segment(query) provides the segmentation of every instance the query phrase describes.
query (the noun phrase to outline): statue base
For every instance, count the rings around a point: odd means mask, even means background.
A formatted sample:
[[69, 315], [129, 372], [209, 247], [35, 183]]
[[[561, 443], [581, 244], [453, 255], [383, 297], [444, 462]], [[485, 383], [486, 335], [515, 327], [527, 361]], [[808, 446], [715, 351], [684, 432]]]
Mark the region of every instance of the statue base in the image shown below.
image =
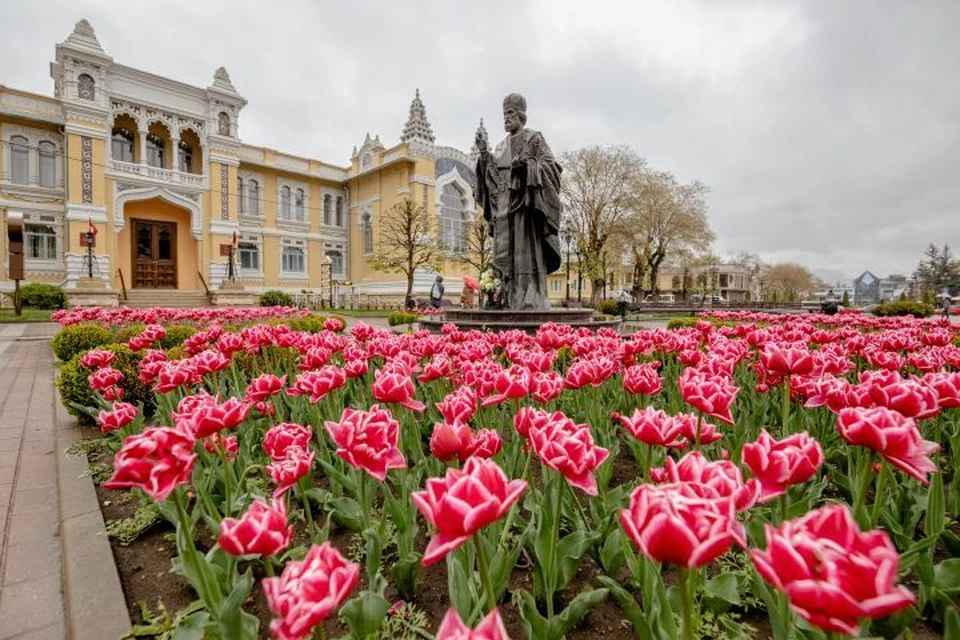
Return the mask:
[[594, 309], [562, 308], [543, 310], [526, 310], [448, 309], [438, 316], [424, 316], [419, 321], [420, 327], [434, 333], [439, 333], [444, 324], [454, 324], [460, 330], [500, 331], [520, 330], [533, 335], [544, 324], [551, 323], [570, 326], [576, 328], [584, 327], [594, 330], [601, 328], [618, 329], [621, 323], [620, 319], [596, 315]]

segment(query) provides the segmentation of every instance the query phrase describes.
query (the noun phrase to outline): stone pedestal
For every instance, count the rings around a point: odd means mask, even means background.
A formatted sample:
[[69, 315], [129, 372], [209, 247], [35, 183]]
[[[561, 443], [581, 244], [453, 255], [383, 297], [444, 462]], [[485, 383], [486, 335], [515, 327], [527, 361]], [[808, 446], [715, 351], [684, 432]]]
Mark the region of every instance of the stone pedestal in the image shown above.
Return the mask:
[[65, 290], [68, 300], [68, 306], [93, 307], [115, 307], [119, 306], [120, 293], [111, 289], [105, 281], [95, 278], [79, 278], [76, 288]]
[[619, 329], [621, 319], [598, 315], [591, 309], [557, 309], [545, 310], [494, 310], [472, 309], [447, 309], [439, 316], [424, 316], [419, 321], [420, 327], [438, 334], [444, 324], [451, 323], [455, 325], [461, 330], [502, 331], [518, 329], [533, 335], [543, 325], [549, 323], [568, 325], [576, 328], [585, 327], [595, 330], [604, 327], [612, 329]]
[[253, 291], [246, 290], [242, 284], [238, 282], [223, 281], [220, 285], [219, 289], [213, 291], [211, 297], [213, 306], [218, 307], [250, 307], [259, 305], [259, 294]]

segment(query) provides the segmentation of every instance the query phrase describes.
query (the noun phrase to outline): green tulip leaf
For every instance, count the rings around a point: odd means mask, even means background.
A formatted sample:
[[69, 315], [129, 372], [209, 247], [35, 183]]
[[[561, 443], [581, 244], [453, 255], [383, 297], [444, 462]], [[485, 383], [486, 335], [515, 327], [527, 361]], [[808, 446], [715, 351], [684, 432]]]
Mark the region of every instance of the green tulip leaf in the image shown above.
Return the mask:
[[739, 587], [736, 574], [732, 573], [724, 573], [716, 576], [707, 581], [704, 586], [707, 596], [712, 599], [722, 601], [728, 605], [737, 606], [741, 604], [739, 591]]
[[549, 638], [560, 638], [580, 624], [589, 611], [597, 606], [607, 598], [609, 590], [605, 588], [599, 588], [581, 593], [574, 598], [561, 613], [548, 621]]
[[339, 614], [349, 627], [353, 635], [359, 638], [378, 632], [386, 616], [391, 604], [382, 595], [369, 591], [364, 591], [356, 597], [347, 602], [341, 609]]

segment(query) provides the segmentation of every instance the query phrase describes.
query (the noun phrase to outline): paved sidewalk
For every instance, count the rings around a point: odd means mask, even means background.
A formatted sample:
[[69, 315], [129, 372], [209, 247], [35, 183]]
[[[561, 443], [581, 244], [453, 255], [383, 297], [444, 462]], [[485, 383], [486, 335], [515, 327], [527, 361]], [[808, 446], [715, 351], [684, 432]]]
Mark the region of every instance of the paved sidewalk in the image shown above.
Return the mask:
[[57, 456], [55, 452], [54, 369], [49, 339], [57, 327], [50, 324], [0, 324], [0, 640], [18, 639], [58, 640], [65, 637], [65, 626], [61, 572], [61, 546], [59, 536], [59, 501], [57, 485]]

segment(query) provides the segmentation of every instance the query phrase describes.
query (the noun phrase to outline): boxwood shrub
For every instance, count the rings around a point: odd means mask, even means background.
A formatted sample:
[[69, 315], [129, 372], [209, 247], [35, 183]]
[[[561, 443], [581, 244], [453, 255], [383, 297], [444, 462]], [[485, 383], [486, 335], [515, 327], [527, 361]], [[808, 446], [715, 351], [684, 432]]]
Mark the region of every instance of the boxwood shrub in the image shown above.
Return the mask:
[[44, 283], [30, 283], [23, 285], [20, 289], [21, 299], [23, 306], [43, 310], [56, 310], [65, 308], [67, 301], [66, 295], [61, 287], [52, 284]]
[[294, 301], [291, 295], [279, 290], [268, 290], [259, 295], [259, 303], [261, 307], [282, 306], [290, 307], [294, 306]]
[[87, 350], [114, 342], [111, 331], [101, 325], [93, 323], [81, 323], [75, 325], [71, 325], [63, 328], [53, 337], [52, 346], [54, 353], [58, 359], [64, 362], [68, 362], [78, 354]]
[[[81, 424], [94, 424], [94, 417], [79, 407], [86, 407], [89, 411], [98, 408], [97, 397], [87, 379], [93, 370], [82, 366], [79, 361], [87, 349], [74, 355], [71, 359], [60, 366], [56, 382], [63, 403], [68, 412], [77, 418]], [[123, 400], [135, 405], [142, 405], [146, 414], [151, 415], [154, 408], [154, 396], [151, 389], [139, 380], [138, 371], [140, 356], [129, 349], [124, 344], [112, 343], [98, 346], [103, 349], [115, 353], [116, 357], [110, 365], [124, 374], [124, 379], [120, 385], [124, 392]]]

